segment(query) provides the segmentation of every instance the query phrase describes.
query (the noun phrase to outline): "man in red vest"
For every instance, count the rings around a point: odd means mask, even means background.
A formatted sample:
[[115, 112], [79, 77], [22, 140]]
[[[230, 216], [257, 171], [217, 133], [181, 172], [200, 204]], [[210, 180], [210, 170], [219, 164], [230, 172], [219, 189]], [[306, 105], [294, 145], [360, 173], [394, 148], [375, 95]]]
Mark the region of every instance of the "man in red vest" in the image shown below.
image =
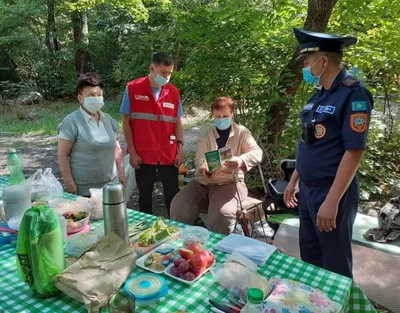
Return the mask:
[[126, 88], [120, 111], [123, 115], [123, 130], [127, 143], [130, 156], [130, 163], [135, 170], [136, 179], [139, 193], [139, 210], [152, 215], [152, 193], [157, 170], [163, 184], [165, 202], [169, 215], [170, 204], [175, 194], [179, 191], [178, 174], [178, 168], [182, 163], [184, 158], [183, 147], [183, 133], [181, 119], [183, 113], [179, 90], [169, 81], [173, 70], [173, 58], [166, 52], [158, 52], [153, 55], [149, 75], [129, 82]]

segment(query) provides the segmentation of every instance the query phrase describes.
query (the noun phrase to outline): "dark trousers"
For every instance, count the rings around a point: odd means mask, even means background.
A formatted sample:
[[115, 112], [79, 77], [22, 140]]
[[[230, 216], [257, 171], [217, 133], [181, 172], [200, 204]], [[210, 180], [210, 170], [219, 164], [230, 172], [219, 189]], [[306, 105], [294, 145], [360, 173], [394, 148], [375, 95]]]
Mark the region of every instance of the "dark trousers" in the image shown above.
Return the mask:
[[352, 250], [351, 245], [353, 226], [357, 212], [359, 200], [359, 187], [358, 180], [354, 179], [340, 201], [336, 222], [336, 229], [331, 232], [320, 232], [316, 226], [316, 219], [318, 211], [325, 199], [329, 191], [331, 186], [310, 186], [300, 182], [299, 208], [300, 226], [300, 250], [302, 260], [309, 263], [342, 275], [352, 278]]
[[169, 216], [171, 202], [174, 197], [179, 191], [178, 172], [178, 168], [173, 165], [151, 165], [141, 163], [139, 169], [135, 169], [135, 173], [139, 194], [139, 205], [140, 211], [145, 213], [152, 214], [152, 197], [155, 179], [156, 179], [156, 173], [157, 169], [163, 185], [164, 196], [165, 204], [167, 208]]

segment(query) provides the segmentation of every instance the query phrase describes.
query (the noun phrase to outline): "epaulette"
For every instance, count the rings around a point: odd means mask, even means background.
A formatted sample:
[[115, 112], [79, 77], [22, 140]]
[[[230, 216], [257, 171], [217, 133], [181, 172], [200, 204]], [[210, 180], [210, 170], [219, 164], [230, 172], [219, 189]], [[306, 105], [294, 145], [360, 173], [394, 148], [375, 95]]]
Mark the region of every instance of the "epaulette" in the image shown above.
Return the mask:
[[345, 78], [342, 82], [345, 86], [350, 87], [356, 84], [357, 83], [361, 82], [355, 78], [350, 77], [346, 77], [348, 78]]

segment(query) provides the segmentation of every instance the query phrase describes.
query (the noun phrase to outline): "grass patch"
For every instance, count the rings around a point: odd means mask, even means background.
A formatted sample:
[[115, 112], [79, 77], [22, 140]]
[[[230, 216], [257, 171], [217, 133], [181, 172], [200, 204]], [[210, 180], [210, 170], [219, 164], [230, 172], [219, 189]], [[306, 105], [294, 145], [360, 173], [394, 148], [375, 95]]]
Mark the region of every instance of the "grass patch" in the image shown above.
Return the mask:
[[[66, 116], [79, 108], [79, 104], [76, 102], [45, 102], [39, 105], [27, 106], [14, 105], [10, 106], [0, 106], [0, 135], [14, 135], [14, 136], [27, 134], [32, 135], [57, 135], [58, 131], [58, 125]], [[119, 113], [119, 103], [111, 101], [106, 101], [103, 111], [110, 114], [112, 117], [118, 121], [120, 128], [122, 123], [120, 114]]]

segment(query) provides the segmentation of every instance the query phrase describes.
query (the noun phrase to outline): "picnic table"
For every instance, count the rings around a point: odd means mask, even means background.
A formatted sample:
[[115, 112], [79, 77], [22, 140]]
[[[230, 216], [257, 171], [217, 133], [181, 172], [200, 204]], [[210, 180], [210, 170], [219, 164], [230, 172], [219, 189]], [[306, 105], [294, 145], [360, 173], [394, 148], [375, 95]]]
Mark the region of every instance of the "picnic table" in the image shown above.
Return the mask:
[[[358, 286], [348, 278], [322, 269], [275, 251], [263, 267], [259, 268], [258, 273], [268, 278], [275, 277], [285, 278], [300, 282], [319, 289], [326, 293], [330, 298], [343, 306], [342, 312], [367, 313], [376, 311]], [[62, 294], [56, 297], [45, 299], [39, 299], [35, 298], [27, 285], [18, 278], [15, 255], [15, 246], [8, 245], [0, 249], [0, 309], [0, 313], [42, 313], [49, 312], [53, 313], [62, 312], [75, 313], [87, 311], [84, 305]], [[207, 273], [202, 279], [191, 287], [165, 276], [170, 291], [168, 296], [155, 307], [137, 307], [136, 312], [143, 313], [157, 312], [162, 313], [181, 311], [201, 313], [211, 311], [207, 299], [211, 298], [220, 301], [227, 297], [228, 292], [221, 287], [213, 278], [212, 273]], [[129, 223], [140, 220], [153, 221], [157, 217], [128, 209]], [[210, 239], [207, 245], [207, 249], [212, 249], [225, 236], [217, 233], [210, 233]], [[217, 250], [213, 250], [217, 263], [223, 263], [227, 254]], [[0, 200], [1, 198], [1, 191], [8, 182], [8, 178], [0, 176]], [[136, 266], [130, 276], [132, 277], [145, 271]], [[75, 199], [74, 195], [64, 193], [64, 198]], [[168, 221], [173, 224], [182, 227], [186, 225], [176, 222]], [[91, 225], [96, 226], [100, 222], [96, 222]], [[180, 239], [175, 244], [180, 245]]]

